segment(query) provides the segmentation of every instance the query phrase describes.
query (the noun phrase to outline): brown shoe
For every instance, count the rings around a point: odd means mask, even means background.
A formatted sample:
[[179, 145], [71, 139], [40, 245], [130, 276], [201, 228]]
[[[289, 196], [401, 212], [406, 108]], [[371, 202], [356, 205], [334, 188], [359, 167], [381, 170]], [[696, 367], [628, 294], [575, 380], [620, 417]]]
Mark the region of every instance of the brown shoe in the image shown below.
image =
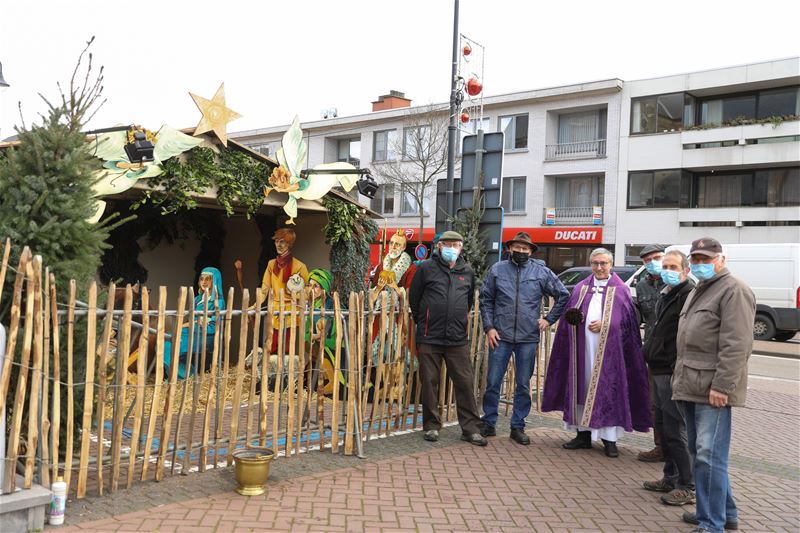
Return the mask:
[[661, 501], [667, 505], [679, 506], [691, 504], [694, 504], [696, 499], [694, 490], [682, 488], [677, 488], [661, 496]]
[[645, 481], [642, 486], [647, 490], [657, 492], [669, 493], [674, 490], [674, 486], [663, 478], [656, 481]]
[[660, 446], [656, 446], [651, 450], [639, 453], [637, 457], [638, 461], [649, 462], [664, 462], [664, 457]]

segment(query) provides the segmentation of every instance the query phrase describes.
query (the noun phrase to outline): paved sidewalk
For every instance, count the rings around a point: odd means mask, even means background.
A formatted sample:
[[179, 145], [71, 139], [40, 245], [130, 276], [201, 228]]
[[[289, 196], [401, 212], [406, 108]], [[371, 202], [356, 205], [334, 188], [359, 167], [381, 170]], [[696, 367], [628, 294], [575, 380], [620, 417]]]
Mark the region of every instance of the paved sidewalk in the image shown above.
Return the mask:
[[[654, 532], [690, 531], [680, 520], [682, 509], [661, 505], [656, 494], [640, 489], [642, 480], [659, 478], [661, 465], [637, 462], [635, 454], [651, 445], [650, 435], [626, 435], [620, 443], [620, 458], [606, 459], [599, 444], [593, 450], [564, 451], [559, 445], [571, 435], [561, 430], [557, 418], [531, 416], [531, 446], [523, 447], [512, 442], [504, 431], [483, 449], [458, 441], [458, 427], [445, 428], [440, 443], [424, 443], [419, 432], [368, 443], [366, 461], [321, 453], [275, 461], [267, 492], [262, 496], [246, 498], [234, 493], [231, 469], [178, 477], [156, 484], [144, 484], [105, 498], [70, 503], [66, 531], [325, 531], [534, 531], [561, 532], [601, 531]], [[740, 531], [796, 532], [800, 530], [800, 392], [796, 383], [770, 380], [752, 380], [747, 408], [734, 411], [734, 444], [731, 459], [731, 474], [740, 514]]]

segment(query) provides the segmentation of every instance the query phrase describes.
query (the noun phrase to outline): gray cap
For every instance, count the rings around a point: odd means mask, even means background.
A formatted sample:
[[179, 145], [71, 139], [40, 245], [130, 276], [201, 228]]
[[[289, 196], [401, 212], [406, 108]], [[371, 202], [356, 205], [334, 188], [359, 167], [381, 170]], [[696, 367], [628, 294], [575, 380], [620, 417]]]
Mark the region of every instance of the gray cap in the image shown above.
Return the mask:
[[705, 255], [710, 257], [714, 257], [719, 254], [723, 253], [722, 244], [717, 240], [710, 237], [703, 237], [692, 242], [692, 243], [689, 255], [700, 254]]
[[443, 232], [440, 236], [438, 240], [441, 241], [464, 241], [462, 235], [455, 231], [450, 230]]
[[639, 255], [640, 258], [643, 258], [648, 255], [655, 252], [664, 252], [665, 248], [662, 244], [648, 244], [642, 249]]

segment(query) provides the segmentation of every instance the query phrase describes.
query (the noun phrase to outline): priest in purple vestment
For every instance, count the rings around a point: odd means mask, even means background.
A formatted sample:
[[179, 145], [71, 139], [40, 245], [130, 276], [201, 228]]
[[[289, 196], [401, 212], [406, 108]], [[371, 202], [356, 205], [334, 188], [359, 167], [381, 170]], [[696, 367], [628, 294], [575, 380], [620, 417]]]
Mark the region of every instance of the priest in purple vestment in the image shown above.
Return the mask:
[[562, 411], [566, 429], [578, 431], [576, 438], [562, 445], [567, 449], [592, 448], [592, 441], [600, 439], [604, 445], [605, 454], [610, 457], [618, 457], [616, 442], [624, 432], [633, 430], [646, 432], [652, 427], [646, 366], [641, 351], [641, 339], [638, 321], [630, 290], [618, 276], [612, 272], [613, 254], [604, 248], [597, 248], [589, 255], [593, 274], [575, 287], [557, 329], [547, 369], [542, 404], [542, 411]]

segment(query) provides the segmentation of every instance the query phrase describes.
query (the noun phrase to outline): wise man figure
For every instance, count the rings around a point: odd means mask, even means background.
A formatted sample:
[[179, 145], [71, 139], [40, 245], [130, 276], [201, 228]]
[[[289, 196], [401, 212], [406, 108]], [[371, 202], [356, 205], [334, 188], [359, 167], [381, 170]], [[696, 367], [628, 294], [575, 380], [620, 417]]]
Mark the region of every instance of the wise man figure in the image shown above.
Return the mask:
[[395, 285], [403, 287], [407, 290], [410, 286], [411, 280], [416, 269], [409, 254], [405, 252], [407, 241], [402, 229], [398, 229], [396, 233], [389, 240], [387, 252], [383, 259], [376, 268], [372, 280], [372, 286], [382, 290], [389, 279], [393, 276], [382, 275], [383, 272], [394, 272]]
[[[306, 265], [301, 261], [293, 256], [291, 251], [296, 241], [296, 232], [290, 228], [283, 228], [276, 231], [272, 238], [275, 243], [277, 257], [269, 261], [263, 276], [261, 288], [266, 295], [271, 288], [275, 299], [274, 309], [277, 311], [281, 302], [278, 297], [283, 289], [283, 310], [292, 311], [291, 301], [292, 295], [302, 291], [308, 279], [308, 271]], [[273, 335], [271, 352], [275, 353], [278, 348], [278, 336], [279, 318], [276, 314], [273, 318]], [[289, 332], [289, 322], [285, 321], [286, 339], [284, 346], [288, 346]], [[300, 314], [297, 319], [297, 326], [302, 326], [302, 317]]]
[[577, 432], [576, 437], [561, 446], [572, 450], [592, 447], [592, 441], [602, 440], [607, 457], [618, 457], [616, 442], [627, 431], [647, 432], [652, 425], [647, 374], [641, 351], [642, 346], [638, 320], [630, 290], [613, 271], [613, 254], [606, 249], [598, 247], [589, 254], [592, 274], [576, 286], [567, 304], [567, 309], [557, 329], [547, 370], [541, 411], [562, 411], [565, 428]]

